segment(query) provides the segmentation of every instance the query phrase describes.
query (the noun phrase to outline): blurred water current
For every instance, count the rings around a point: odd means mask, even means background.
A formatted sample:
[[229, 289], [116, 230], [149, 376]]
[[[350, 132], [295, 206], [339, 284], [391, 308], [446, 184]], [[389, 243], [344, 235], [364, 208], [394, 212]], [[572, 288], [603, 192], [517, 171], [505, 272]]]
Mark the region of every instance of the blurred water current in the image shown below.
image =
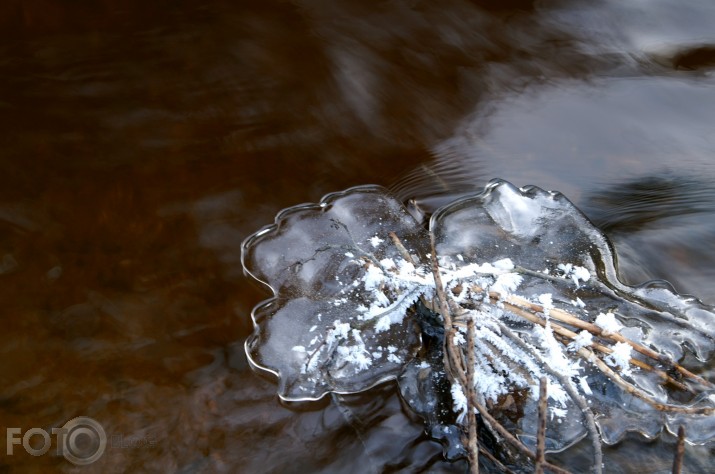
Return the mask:
[[[283, 208], [358, 184], [382, 184], [427, 213], [496, 177], [564, 192], [615, 244], [623, 281], [634, 284], [658, 277], [714, 305], [715, 255], [715, 5], [710, 0], [633, 2], [447, 0], [442, 2], [263, 1], [7, 0], [0, 7], [0, 334], [0, 419], [4, 427], [56, 427], [81, 414], [99, 420], [110, 438], [105, 454], [83, 472], [464, 472], [465, 464], [444, 461], [440, 445], [425, 434], [422, 422], [403, 409], [393, 383], [359, 395], [333, 397], [309, 406], [287, 407], [277, 401], [275, 381], [261, 378], [248, 368], [242, 343], [252, 330], [249, 310], [268, 294], [241, 274], [240, 243]], [[652, 442], [634, 436], [605, 451], [607, 472], [670, 472], [674, 440], [667, 434]], [[77, 468], [53, 452], [35, 458], [18, 449], [0, 459], [0, 469], [9, 472], [75, 472]], [[685, 472], [713, 472], [714, 447], [687, 447]], [[586, 446], [552, 458], [579, 473], [590, 460]]]

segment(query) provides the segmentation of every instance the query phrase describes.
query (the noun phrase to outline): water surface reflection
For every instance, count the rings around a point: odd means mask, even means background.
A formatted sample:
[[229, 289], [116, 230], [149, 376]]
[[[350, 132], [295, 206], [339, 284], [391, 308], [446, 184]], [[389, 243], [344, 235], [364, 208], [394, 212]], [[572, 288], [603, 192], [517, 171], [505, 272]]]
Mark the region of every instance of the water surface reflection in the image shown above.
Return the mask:
[[[713, 303], [712, 282], [714, 114], [711, 61], [689, 52], [712, 49], [715, 13], [708, 1], [621, 5], [515, 1], [391, 2], [369, 7], [357, 1], [237, 2], [92, 2], [11, 0], [0, 6], [0, 296], [3, 321], [0, 414], [4, 426], [53, 427], [81, 414], [96, 418], [118, 442], [85, 471], [277, 472], [464, 471], [464, 465], [443, 462], [439, 445], [423, 435], [421, 423], [403, 411], [393, 386], [296, 410], [278, 404], [274, 384], [248, 370], [241, 343], [251, 331], [250, 308], [267, 294], [242, 276], [239, 264], [240, 240], [271, 220], [279, 209], [360, 183], [388, 184], [427, 207], [480, 187], [493, 176], [562, 190], [614, 236], [629, 278], [663, 277]], [[656, 472], [669, 463], [670, 440], [648, 444], [635, 439], [609, 451], [609, 472], [642, 472], [644, 462]], [[74, 471], [62, 457], [16, 455], [1, 460], [4, 469], [14, 472]], [[708, 462], [708, 448], [689, 450], [689, 464], [696, 472]], [[576, 450], [562, 459], [578, 471], [581, 451]], [[641, 196], [646, 187], [650, 196], [671, 195], [678, 206]]]

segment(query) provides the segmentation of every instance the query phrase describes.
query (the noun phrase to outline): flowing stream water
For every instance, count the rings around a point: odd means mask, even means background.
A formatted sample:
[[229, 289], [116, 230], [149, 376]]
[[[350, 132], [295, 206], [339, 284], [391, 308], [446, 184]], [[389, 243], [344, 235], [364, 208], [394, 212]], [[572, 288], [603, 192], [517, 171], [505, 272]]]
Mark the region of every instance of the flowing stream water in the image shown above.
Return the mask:
[[[76, 467], [53, 450], [34, 458], [16, 445], [12, 455], [0, 455], [2, 472], [465, 472], [465, 462], [445, 462], [441, 445], [425, 435], [423, 422], [406, 411], [391, 382], [359, 395], [334, 396], [310, 405], [288, 406], [277, 401], [275, 382], [250, 370], [242, 345], [252, 330], [250, 309], [269, 294], [241, 273], [240, 241], [273, 219], [278, 210], [359, 184], [381, 184], [428, 212], [464, 194], [479, 191], [492, 177], [561, 191], [614, 241], [622, 280], [630, 285], [658, 278], [715, 305], [715, 8], [712, 0], [635, 2], [445, 0], [372, 2], [315, 0], [267, 1], [6, 0], [0, 7], [0, 304], [0, 418], [2, 426], [49, 430], [81, 415], [100, 421], [109, 439], [103, 457], [86, 467]], [[604, 451], [607, 473], [670, 472], [675, 440], [666, 434], [653, 441], [635, 435]], [[684, 472], [714, 472], [715, 447], [687, 447]], [[588, 446], [578, 446], [549, 458], [578, 473], [589, 465]]]

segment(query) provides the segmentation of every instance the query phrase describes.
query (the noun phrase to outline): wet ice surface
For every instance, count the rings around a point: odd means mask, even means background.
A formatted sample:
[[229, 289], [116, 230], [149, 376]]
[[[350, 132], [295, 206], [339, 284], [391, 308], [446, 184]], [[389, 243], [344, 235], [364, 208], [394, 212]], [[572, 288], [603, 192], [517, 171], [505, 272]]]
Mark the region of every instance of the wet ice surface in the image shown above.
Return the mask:
[[426, 277], [403, 265], [399, 271], [405, 276], [394, 286], [388, 276], [399, 270], [395, 267], [401, 260], [398, 251], [389, 241], [388, 232], [395, 232], [403, 236], [405, 245], [422, 253], [426, 234], [400, 204], [383, 193], [380, 188], [365, 187], [328, 196], [319, 205], [309, 205], [288, 209], [277, 216], [275, 224], [250, 237], [244, 244], [244, 265], [253, 276], [269, 285], [277, 296], [257, 308], [253, 314], [258, 330], [246, 344], [251, 361], [280, 375], [279, 395], [288, 400], [320, 398], [328, 392], [356, 392], [397, 375], [419, 345], [419, 337], [414, 321], [404, 317], [407, 310], [421, 294], [421, 283]]
[[[678, 361], [685, 359], [684, 347], [692, 347], [695, 367], [711, 358], [715, 321], [712, 309], [691, 298], [679, 297], [665, 282], [653, 282], [634, 289], [624, 285], [618, 279], [610, 245], [603, 235], [559, 193], [547, 193], [533, 186], [520, 191], [508, 184], [497, 184], [483, 194], [445, 207], [432, 217], [432, 226], [438, 238], [437, 253], [443, 256], [460, 257], [466, 261], [497, 261], [508, 257], [515, 266], [527, 270], [518, 273], [522, 280], [516, 293], [542, 306], [545, 311], [559, 309], [656, 350], [670, 359]], [[578, 381], [578, 388], [589, 400], [598, 420], [603, 440], [608, 443], [616, 443], [628, 429], [638, 431], [649, 437], [656, 436], [664, 424], [673, 432], [688, 416], [667, 416], [646, 403], [625, 393], [610, 382], [590, 364], [571, 360], [570, 365], [564, 364], [560, 372]], [[701, 403], [712, 407], [712, 400], [690, 397], [685, 400], [660, 385], [655, 374], [640, 370], [624, 370], [619, 362], [619, 352], [630, 347], [616, 344], [616, 353], [605, 359], [607, 364], [621, 368], [621, 375], [662, 403], [679, 404]], [[565, 422], [548, 425], [553, 449], [563, 448], [584, 434], [583, 423], [567, 423], [579, 418], [578, 410], [568, 402], [556, 404], [556, 410], [566, 410]], [[715, 425], [712, 416], [695, 415], [688, 423], [690, 441], [702, 443], [712, 439]], [[548, 354], [552, 344], [550, 335], [524, 328], [518, 318], [509, 317], [509, 324], [536, 347], [542, 346]], [[535, 408], [528, 403], [523, 412], [533, 414], [524, 418], [523, 430], [532, 433]], [[484, 352], [495, 358], [504, 358], [506, 351], [490, 348]], [[554, 368], [563, 362], [559, 355], [551, 355], [547, 362]], [[626, 356], [640, 358], [635, 352], [627, 350]], [[570, 359], [574, 345], [564, 352]]]
[[[475, 320], [475, 387], [479, 398], [505, 426], [511, 427], [527, 445], [534, 445], [539, 377], [549, 378], [549, 419], [546, 447], [551, 451], [564, 450], [587, 434], [580, 410], [564, 384], [568, 384], [587, 400], [596, 417], [602, 441], [612, 445], [632, 430], [652, 439], [665, 427], [673, 433], [684, 423], [688, 442], [702, 444], [715, 438], [713, 387], [707, 380], [689, 380], [674, 369], [673, 361], [696, 373], [711, 359], [715, 329], [715, 312], [694, 298], [679, 296], [666, 282], [651, 282], [635, 288], [620, 283], [610, 242], [563, 195], [533, 187], [518, 189], [504, 181], [494, 181], [480, 194], [448, 204], [433, 214], [429, 226], [434, 235], [442, 280], [461, 313], [454, 315], [458, 331], [453, 343], [465, 346], [464, 320]], [[245, 345], [251, 362], [279, 377], [279, 395], [286, 400], [312, 400], [331, 392], [359, 392], [388, 379], [397, 378], [407, 405], [424, 418], [435, 438], [446, 440], [448, 457], [461, 455], [456, 425], [462, 425], [466, 408], [463, 387], [445, 377], [441, 354], [444, 334], [434, 304], [434, 283], [427, 264], [429, 233], [394, 199], [379, 187], [361, 187], [327, 196], [320, 204], [300, 206], [279, 213], [275, 223], [244, 241], [244, 266], [253, 276], [269, 285], [276, 295], [253, 310], [256, 329]]]

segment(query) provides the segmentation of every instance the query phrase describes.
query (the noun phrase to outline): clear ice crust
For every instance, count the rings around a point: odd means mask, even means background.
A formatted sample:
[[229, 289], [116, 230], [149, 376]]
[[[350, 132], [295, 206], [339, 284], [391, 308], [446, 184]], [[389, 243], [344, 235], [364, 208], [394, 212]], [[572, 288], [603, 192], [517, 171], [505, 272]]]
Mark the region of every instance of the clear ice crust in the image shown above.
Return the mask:
[[[405, 402], [434, 430], [447, 431], [463, 424], [467, 407], [466, 390], [445, 372], [442, 354], [445, 339], [430, 262], [430, 236], [434, 239], [440, 277], [454, 309], [454, 337], [447, 342], [474, 352], [475, 394], [492, 415], [530, 448], [535, 443], [539, 378], [546, 377], [549, 382], [547, 451], [561, 451], [587, 435], [579, 399], [584, 400], [593, 414], [602, 442], [616, 443], [630, 430], [655, 438], [664, 427], [674, 433], [684, 424], [688, 443], [703, 444], [715, 439], [715, 387], [708, 373], [715, 344], [715, 311], [695, 298], [678, 294], [666, 281], [652, 281], [633, 288], [620, 282], [610, 241], [563, 195], [531, 186], [518, 189], [506, 181], [494, 180], [481, 193], [452, 202], [433, 213], [426, 229], [386, 189], [376, 186], [361, 186], [325, 196], [320, 203], [292, 207], [279, 213], [274, 223], [249, 236], [242, 245], [242, 262], [246, 272], [272, 289], [273, 297], [259, 304], [252, 313], [255, 330], [245, 343], [250, 364], [278, 377], [278, 396], [287, 401], [316, 400], [330, 392], [355, 393], [396, 378]], [[476, 337], [473, 348], [466, 348], [466, 320], [474, 321]], [[447, 404], [448, 414], [436, 409]]]

